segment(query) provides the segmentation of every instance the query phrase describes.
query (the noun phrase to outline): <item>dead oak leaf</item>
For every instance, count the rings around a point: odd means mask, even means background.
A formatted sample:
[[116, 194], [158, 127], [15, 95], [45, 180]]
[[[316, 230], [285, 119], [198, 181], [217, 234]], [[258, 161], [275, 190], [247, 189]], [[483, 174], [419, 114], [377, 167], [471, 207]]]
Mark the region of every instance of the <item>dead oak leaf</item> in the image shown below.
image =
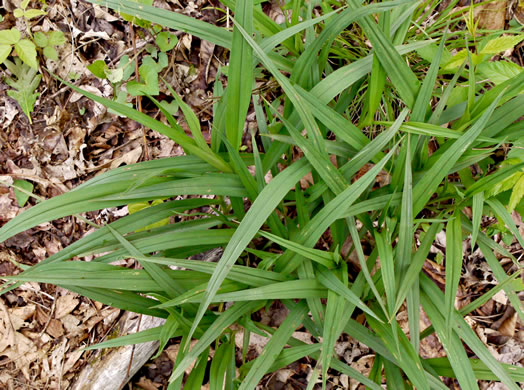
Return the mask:
[[75, 295], [68, 293], [68, 294], [58, 297], [56, 301], [55, 316], [56, 319], [60, 319], [63, 318], [74, 310], [79, 303], [79, 299], [77, 299]]

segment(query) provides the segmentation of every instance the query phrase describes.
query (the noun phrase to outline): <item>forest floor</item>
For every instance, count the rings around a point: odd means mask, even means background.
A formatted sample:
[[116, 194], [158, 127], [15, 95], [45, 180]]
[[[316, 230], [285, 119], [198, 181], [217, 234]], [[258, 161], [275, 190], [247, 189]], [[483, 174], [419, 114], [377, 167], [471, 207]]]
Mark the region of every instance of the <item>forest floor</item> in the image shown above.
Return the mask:
[[[115, 64], [124, 54], [133, 55], [152, 43], [152, 38], [125, 22], [112, 12], [79, 0], [65, 1], [48, 1], [47, 14], [30, 21], [32, 31], [63, 31], [67, 41], [58, 48], [59, 61], [41, 60], [43, 78], [30, 123], [16, 102], [7, 95], [9, 85], [0, 81], [0, 177], [32, 181], [36, 197], [48, 199], [63, 193], [107, 170], [128, 164], [182, 154], [181, 148], [168, 138], [108, 112], [105, 108], [70, 90], [50, 75], [50, 71], [86, 90], [105, 97], [113, 95], [111, 84], [94, 76], [86, 67], [97, 60]], [[28, 283], [0, 298], [0, 344], [0, 389], [68, 389], [80, 370], [93, 358], [94, 352], [81, 349], [118, 334], [118, 323], [123, 314], [121, 310], [102, 305], [61, 288], [46, 284]], [[212, 90], [219, 66], [227, 63], [227, 52], [223, 49], [185, 34], [177, 34], [179, 42], [169, 55], [169, 65], [161, 72], [173, 80], [177, 90], [198, 115], [205, 134], [211, 116]], [[35, 264], [94, 230], [78, 217], [67, 217], [23, 232], [0, 245], [0, 276], [17, 272], [16, 263]], [[503, 293], [499, 293], [472, 316], [475, 331], [500, 361], [514, 364], [524, 360], [524, 331], [517, 322], [517, 316]], [[178, 347], [174, 340], [158, 358], [147, 363], [130, 381], [127, 388], [153, 390], [166, 388]], [[223, 13], [213, 8], [221, 5], [217, 0], [174, 1], [154, 0], [156, 6], [196, 17], [211, 23], [223, 24]], [[263, 379], [265, 387], [273, 389], [305, 389], [312, 362], [304, 360]], [[465, 304], [479, 288], [494, 281], [493, 276], [475, 252], [469, 255], [466, 265], [467, 271], [461, 281], [461, 290]], [[337, 344], [336, 350], [341, 359], [365, 374], [369, 373], [373, 356], [365, 346], [348, 337]], [[0, 226], [36, 203], [36, 198], [20, 208], [12, 188], [0, 185]], [[98, 224], [111, 222], [128, 213], [126, 206], [85, 214], [86, 218]], [[4, 1], [0, 31], [20, 24], [12, 12], [21, 1]], [[281, 306], [273, 305], [269, 311], [261, 313], [261, 321], [276, 327], [286, 314]], [[427, 357], [444, 356], [443, 348], [436, 336], [429, 336], [422, 345]], [[334, 374], [329, 381], [330, 389], [357, 387], [347, 376]], [[442, 279], [443, 273], [438, 263], [428, 261], [424, 270], [436, 280]], [[275, 0], [264, 9], [276, 21], [285, 17]], [[445, 236], [440, 236], [431, 251], [442, 254], [445, 249]], [[158, 116], [158, 110], [148, 102], [141, 109], [150, 116]], [[523, 251], [516, 243], [504, 244], [518, 257]], [[402, 326], [408, 326], [405, 309], [397, 318]], [[514, 220], [524, 233], [524, 224], [518, 215], [514, 214]], [[486, 383], [485, 389], [503, 389], [499, 385]], [[254, 358], [259, 351], [260, 344], [250, 351]], [[252, 115], [247, 127], [256, 125]], [[303, 333], [302, 338], [306, 342], [310, 336]]]

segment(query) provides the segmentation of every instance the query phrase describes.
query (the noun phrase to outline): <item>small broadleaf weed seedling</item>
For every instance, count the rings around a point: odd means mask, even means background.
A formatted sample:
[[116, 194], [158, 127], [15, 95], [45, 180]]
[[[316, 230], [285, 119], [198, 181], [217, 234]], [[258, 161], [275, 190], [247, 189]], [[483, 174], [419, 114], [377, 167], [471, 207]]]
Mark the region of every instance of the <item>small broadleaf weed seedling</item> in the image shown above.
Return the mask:
[[13, 63], [9, 60], [4, 60], [4, 63], [11, 74], [11, 77], [6, 77], [6, 83], [13, 89], [7, 91], [8, 95], [12, 98], [16, 100], [31, 123], [31, 114], [34, 108], [35, 103], [40, 94], [35, 92], [39, 85], [42, 77], [42, 75], [38, 73], [38, 70], [31, 67], [24, 63], [18, 58], [14, 58]]
[[[7, 78], [7, 84], [15, 89], [8, 92], [9, 96], [16, 100], [31, 123], [31, 113], [34, 109], [34, 105], [39, 94], [35, 92], [39, 85], [42, 77], [38, 72], [38, 49], [40, 49], [45, 57], [55, 61], [58, 60], [57, 46], [62, 46], [65, 42], [65, 37], [62, 31], [52, 31], [47, 33], [41, 32], [37, 32], [33, 37], [29, 24], [31, 19], [42, 16], [47, 14], [45, 10], [28, 8], [29, 0], [22, 0], [20, 7], [15, 9], [13, 13], [16, 18], [23, 19], [27, 27], [25, 33], [26, 37], [22, 36], [21, 32], [14, 28], [4, 30], [0, 30], [0, 64], [5, 64], [12, 76]], [[13, 48], [18, 57], [11, 61], [7, 59], [13, 52]]]
[[51, 31], [46, 33], [44, 32], [38, 32], [34, 34], [34, 41], [38, 47], [43, 50], [43, 55], [48, 58], [57, 62], [58, 58], [58, 54], [55, 47], [65, 44], [65, 37], [63, 32], [59, 31]]
[[[92, 63], [89, 70], [117, 86], [114, 100], [100, 97], [66, 82], [67, 86], [117, 113], [170, 138], [185, 151], [185, 155], [138, 163], [103, 173], [71, 191], [33, 206], [0, 228], [0, 242], [44, 222], [77, 213], [128, 205], [129, 215], [100, 228], [38, 264], [7, 278], [4, 293], [28, 281], [55, 284], [97, 301], [123, 309], [167, 319], [163, 326], [88, 346], [89, 350], [157, 340], [163, 348], [171, 337], [181, 343], [168, 390], [202, 387], [253, 390], [265, 376], [306, 357], [314, 364], [309, 389], [320, 379], [325, 390], [330, 373], [342, 373], [370, 389], [445, 389], [448, 383], [476, 390], [480, 380], [497, 381], [514, 390], [524, 381], [524, 368], [498, 361], [469, 324], [500, 290], [523, 322], [521, 266], [508, 244], [524, 246], [524, 240], [511, 213], [522, 212], [523, 127], [524, 103], [524, 72], [513, 70], [497, 81], [482, 77], [482, 63], [511, 63], [493, 56], [520, 41], [477, 30], [472, 19], [468, 26], [477, 35], [473, 44], [452, 14], [456, 1], [437, 13], [438, 2], [402, 0], [365, 3], [355, 0], [313, 7], [313, 2], [287, 1], [285, 23], [278, 24], [264, 13], [259, 1], [221, 0], [232, 24], [224, 28], [181, 14], [156, 8], [148, 1], [90, 0], [125, 14], [125, 18], [157, 34], [156, 46], [142, 53], [137, 80], [131, 80], [138, 58], [123, 57], [114, 70], [102, 62]], [[165, 83], [187, 124], [188, 133], [156, 98], [175, 38], [160, 31], [156, 25], [187, 33], [229, 50], [229, 63], [220, 70], [228, 82], [215, 81], [210, 143], [203, 135], [199, 118], [169, 84]], [[462, 280], [472, 252], [498, 282], [480, 286], [473, 301], [458, 309], [456, 296], [464, 296]], [[334, 354], [342, 334], [368, 346], [373, 356], [372, 369], [363, 373]], [[151, 100], [165, 118], [153, 118], [127, 104], [127, 97], [134, 94]], [[278, 304], [287, 315], [277, 328], [257, 319]], [[269, 340], [257, 358], [247, 361], [252, 332]], [[432, 333], [441, 344], [442, 358], [428, 358], [423, 345]], [[446, 249], [436, 256], [431, 250], [441, 234], [446, 236]], [[123, 259], [135, 259], [142, 268], [132, 270], [114, 264]], [[245, 137], [246, 118], [254, 117], [259, 131]], [[422, 309], [432, 325], [420, 330]], [[221, 253], [209, 262], [194, 259], [210, 253]], [[428, 269], [440, 264], [438, 280]], [[307, 344], [295, 331], [309, 332]], [[94, 254], [92, 261], [68, 261]], [[420, 24], [421, 19], [436, 16], [432, 23]], [[494, 233], [504, 231], [504, 241], [498, 240]]]
[[36, 47], [30, 39], [21, 37], [21, 33], [15, 27], [8, 30], [0, 30], [0, 63], [4, 63], [4, 62], [12, 52], [13, 48], [18, 56], [25, 64], [34, 69], [38, 69], [38, 64]]
[[30, 0], [24, 0], [20, 3], [20, 7], [17, 8], [13, 11], [13, 15], [17, 18], [23, 18], [27, 20], [28, 20], [41, 16], [48, 14], [45, 10], [29, 8], [27, 8], [29, 4]]
[[[133, 105], [127, 102], [130, 97], [143, 96], [147, 95], [152, 96], [158, 95], [160, 91], [159, 82], [159, 73], [168, 66], [168, 57], [167, 53], [175, 47], [178, 42], [178, 38], [173, 34], [167, 31], [161, 31], [161, 27], [155, 24], [151, 28], [151, 32], [156, 34], [155, 42], [156, 46], [152, 45], [148, 45], [144, 48], [149, 54], [142, 57], [141, 63], [138, 69], [140, 78], [140, 81], [130, 80], [135, 71], [135, 63], [136, 59], [131, 60], [128, 55], [122, 56], [117, 67], [112, 69], [102, 60], [98, 60], [94, 62], [87, 67], [95, 76], [101, 79], [106, 79], [113, 85], [114, 93], [114, 100], [119, 103], [125, 104], [131, 107]], [[165, 110], [174, 115], [178, 110], [178, 105], [175, 100], [168, 102], [164, 100], [160, 103]], [[117, 114], [116, 112], [110, 109], [110, 112]]]

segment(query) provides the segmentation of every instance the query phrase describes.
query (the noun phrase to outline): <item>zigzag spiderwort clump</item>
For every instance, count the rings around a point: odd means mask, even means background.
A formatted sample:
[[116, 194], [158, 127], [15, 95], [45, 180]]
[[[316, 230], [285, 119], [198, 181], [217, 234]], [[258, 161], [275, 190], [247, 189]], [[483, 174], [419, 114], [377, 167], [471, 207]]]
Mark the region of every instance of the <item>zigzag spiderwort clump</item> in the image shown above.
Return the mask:
[[[279, 26], [249, 0], [225, 0], [221, 3], [233, 11], [233, 31], [141, 3], [108, 0], [99, 4], [165, 27], [186, 32], [231, 50], [226, 87], [215, 102], [211, 146], [205, 141], [198, 120], [183, 101], [177, 99], [193, 136], [187, 136], [174, 117], [155, 99], [151, 99], [166, 117], [169, 126], [120, 102], [102, 98], [70, 85], [73, 89], [119, 113], [169, 137], [182, 146], [188, 155], [141, 163], [107, 172], [63, 195], [36, 205], [0, 228], [0, 242], [40, 223], [72, 214], [139, 202], [157, 202], [102, 228], [18, 275], [8, 277], [8, 290], [26, 281], [52, 283], [119, 308], [168, 319], [162, 327], [92, 346], [100, 348], [138, 342], [182, 337], [180, 351], [168, 388], [201, 388], [211, 344], [215, 349], [210, 385], [252, 390], [265, 375], [309, 355], [316, 362], [309, 388], [321, 375], [324, 388], [330, 369], [347, 375], [370, 388], [446, 388], [441, 377], [455, 378], [463, 389], [476, 389], [478, 380], [502, 381], [509, 389], [519, 389], [517, 382], [524, 381], [524, 369], [497, 361], [463, 318], [503, 290], [522, 321], [524, 315], [517, 293], [522, 290], [519, 262], [507, 248], [493, 239], [481, 225], [482, 215], [493, 214], [521, 246], [524, 242], [507, 207], [523, 212], [522, 191], [508, 187], [507, 181], [523, 171], [524, 159], [520, 154], [500, 165], [490, 158], [503, 145], [513, 151], [523, 146], [524, 72], [509, 75], [505, 80], [481, 78], [480, 55], [497, 37], [464, 37], [469, 50], [463, 59], [452, 57], [447, 46], [454, 30], [432, 30], [428, 39], [415, 24], [431, 3], [396, 0], [366, 4], [351, 0], [338, 9], [326, 1], [320, 9], [301, 2], [289, 2], [290, 20]], [[480, 250], [499, 284], [459, 311], [455, 306], [464, 261], [463, 242], [472, 234], [472, 246]], [[369, 347], [376, 355], [368, 377], [334, 356], [334, 346], [343, 332]], [[243, 327], [246, 336], [253, 332], [270, 338], [262, 354], [252, 361], [236, 362], [232, 324]], [[436, 235], [444, 229], [446, 235], [444, 292], [422, 271]], [[279, 299], [290, 312], [277, 330], [253, 320], [252, 314]], [[278, 83], [279, 103], [251, 94], [261, 69]], [[246, 114], [253, 107], [259, 128], [251, 153], [240, 153]], [[180, 223], [153, 225], [173, 214], [211, 205], [218, 213]], [[447, 356], [430, 360], [421, 353], [420, 344], [431, 334], [436, 332]], [[185, 258], [217, 246], [226, 248], [217, 264]], [[110, 263], [122, 258], [135, 258], [144, 269], [131, 272]], [[292, 336], [301, 324], [317, 342], [309, 346]], [[414, 72], [408, 63], [430, 55], [431, 61], [423, 73]], [[373, 50], [358, 48], [365, 54], [356, 59], [351, 44], [369, 40]], [[106, 253], [90, 262], [67, 262], [75, 256]], [[406, 307], [408, 315], [408, 333], [398, 323], [397, 314]], [[431, 327], [420, 332], [420, 307], [431, 321]], [[497, 260], [497, 253], [514, 261], [509, 273]], [[176, 195], [210, 195], [216, 196], [171, 201]], [[454, 76], [447, 76], [451, 61], [458, 62]], [[363, 118], [357, 126], [349, 119], [361, 113]], [[186, 378], [183, 373], [196, 360], [195, 367]], [[199, 340], [190, 349], [189, 340]], [[254, 176], [247, 167], [255, 166]]]

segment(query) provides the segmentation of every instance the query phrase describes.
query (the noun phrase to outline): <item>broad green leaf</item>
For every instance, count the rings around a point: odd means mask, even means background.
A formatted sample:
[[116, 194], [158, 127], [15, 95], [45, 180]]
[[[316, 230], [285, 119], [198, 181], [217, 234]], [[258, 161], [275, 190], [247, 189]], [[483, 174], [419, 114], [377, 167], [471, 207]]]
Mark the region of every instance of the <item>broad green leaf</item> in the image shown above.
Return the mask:
[[297, 34], [302, 31], [307, 29], [323, 21], [328, 19], [337, 14], [338, 11], [342, 10], [343, 7], [335, 11], [330, 12], [326, 14], [312, 19], [306, 20], [282, 30], [275, 34], [263, 39], [261, 44], [261, 48], [267, 53], [283, 42], [287, 39]]
[[47, 35], [48, 40], [48, 44], [52, 46], [58, 46], [63, 45], [66, 41], [64, 33], [61, 31], [49, 31]]
[[305, 90], [298, 85], [295, 86], [297, 93], [299, 93], [303, 99], [302, 101], [309, 109], [314, 116], [323, 124], [336, 134], [337, 139], [345, 142], [356, 150], [359, 150], [369, 143], [369, 139], [350, 121], [347, 120], [328, 105], [319, 104], [317, 97], [310, 92]]
[[[332, 361], [335, 344], [339, 338], [347, 321], [346, 307], [348, 306], [343, 297], [332, 290], [328, 291], [327, 305], [325, 314], [323, 330], [322, 347], [320, 361], [322, 368], [322, 385], [324, 389], [327, 382], [327, 373]], [[345, 272], [347, 276], [347, 267], [341, 267], [341, 273]], [[330, 274], [338, 281], [340, 280], [332, 273]], [[344, 275], [340, 275], [344, 278], [347, 279]], [[344, 286], [345, 286], [343, 282], [339, 282]]]
[[323, 70], [325, 59], [323, 58], [319, 62], [319, 52], [323, 47], [327, 48], [325, 54], [321, 54], [324, 58], [327, 54], [327, 50], [331, 45], [332, 41], [339, 35], [342, 30], [352, 23], [368, 15], [379, 12], [384, 12], [406, 2], [402, 1], [388, 1], [375, 4], [367, 5], [363, 7], [359, 4], [353, 7], [353, 9], [348, 8], [333, 18], [333, 19], [322, 32], [311, 44], [301, 56], [293, 69], [293, 81], [304, 87], [304, 81], [311, 77], [311, 73], [316, 66], [318, 72]]
[[42, 16], [47, 14], [47, 12], [39, 9], [27, 9], [29, 10], [24, 10], [23, 16], [28, 20], [37, 17]]
[[[394, 331], [391, 326], [399, 327], [396, 321], [389, 327], [380, 323], [371, 317], [368, 317], [368, 321], [371, 327], [377, 334], [383, 342], [384, 344], [397, 360], [399, 365], [413, 384], [418, 389], [429, 389], [430, 387], [427, 379], [425, 375], [419, 355], [415, 351], [404, 333], [399, 328], [397, 331], [399, 341], [398, 345], [394, 338]], [[397, 352], [397, 344], [400, 349], [400, 352]]]
[[[199, 246], [208, 246], [215, 247], [222, 246], [227, 243], [233, 234], [234, 229], [199, 229], [198, 225], [191, 229], [178, 231], [176, 224], [143, 232], [128, 235], [128, 239], [143, 253], [152, 253], [161, 250], [165, 250], [183, 248], [191, 249], [193, 247], [198, 250]], [[97, 258], [97, 261], [108, 263], [115, 261], [122, 258], [130, 257], [129, 252], [118, 243], [113, 241], [102, 247], [98, 248], [92, 252], [98, 253], [111, 252]], [[211, 226], [215, 226], [220, 222], [215, 220], [210, 223]], [[92, 254], [89, 252], [81, 254], [84, 255]]]
[[4, 62], [12, 51], [12, 45], [0, 44], [0, 64]]
[[325, 151], [324, 140], [317, 124], [311, 112], [305, 108], [301, 101], [302, 100], [295, 90], [289, 79], [282, 75], [279, 70], [273, 62], [264, 52], [260, 47], [240, 25], [237, 25], [238, 29], [242, 34], [247, 43], [252, 47], [254, 52], [265, 66], [273, 75], [282, 87], [295, 107], [302, 122], [305, 127], [314, 147], [320, 152]]
[[21, 35], [17, 28], [12, 28], [8, 30], [7, 29], [1, 30], [0, 31], [0, 44], [3, 45], [13, 45], [20, 41], [21, 37]]
[[378, 334], [373, 333], [370, 329], [363, 325], [353, 319], [349, 319], [345, 327], [345, 332], [352, 337], [366, 345], [374, 351], [383, 357], [398, 364], [395, 357], [390, 353], [380, 338]]
[[162, 353], [170, 339], [176, 337], [182, 333], [179, 329], [179, 324], [176, 318], [173, 314], [170, 314], [166, 320], [166, 321], [162, 327], [160, 334], [160, 345], [156, 354], [150, 358], [154, 359], [158, 358]]
[[38, 69], [38, 64], [36, 48], [33, 42], [28, 39], [22, 39], [15, 43], [14, 47], [20, 59], [26, 64], [35, 70]]
[[35, 33], [33, 38], [35, 43], [38, 47], [43, 48], [47, 46], [49, 42], [46, 34], [40, 31], [39, 31]]
[[502, 167], [492, 174], [485, 176], [478, 180], [466, 190], [465, 195], [467, 197], [473, 196], [484, 191], [488, 197], [510, 189], [514, 187], [519, 176], [518, 174], [521, 169], [524, 168], [524, 162], [519, 164]]
[[361, 372], [350, 366], [341, 362], [340, 360], [334, 359], [331, 363], [331, 367], [335, 370], [340, 372], [346, 375], [351, 378], [353, 378], [357, 380], [368, 388], [375, 390], [383, 390], [383, 387], [379, 385], [372, 381], [361, 373]]
[[[200, 199], [187, 199], [183, 200], [164, 202], [121, 218], [109, 224], [122, 235], [139, 230], [146, 224], [153, 224], [177, 213], [181, 213], [189, 209], [215, 204], [216, 202], [210, 200]], [[82, 253], [96, 250], [97, 247], [103, 247], [107, 242], [112, 240], [113, 236], [110, 232], [108, 228], [104, 226], [77, 241], [40, 263], [67, 260]], [[198, 225], [199, 228], [212, 227], [212, 222], [208, 225]], [[184, 229], [185, 225], [179, 223], [175, 225]]]
[[139, 74], [142, 82], [138, 82], [134, 80], [129, 81], [126, 87], [129, 94], [133, 96], [154, 95], [159, 95], [158, 67], [157, 63], [153, 60], [151, 56], [148, 56], [143, 59], [142, 63], [139, 68]]
[[[165, 270], [157, 264], [145, 262], [141, 262], [141, 264], [146, 271], [158, 284], [169, 297], [173, 298], [183, 292], [182, 288], [173, 282]], [[109, 225], [106, 226], [109, 230], [125, 249], [128, 252], [133, 256], [143, 257], [144, 255], [138, 249], [119, 233]]]
[[[140, 27], [147, 28], [151, 26], [149, 22], [140, 18], [138, 14], [128, 14], [121, 12], [121, 16], [124, 20], [132, 23], [135, 24]], [[128, 2], [133, 2], [142, 5], [146, 5], [151, 6], [153, 2], [153, 0], [131, 0]]]
[[513, 62], [505, 61], [496, 61], [492, 62], [483, 62], [477, 66], [477, 71], [482, 75], [497, 85], [502, 83], [516, 76], [523, 71], [522, 67]]
[[[519, 74], [494, 87], [482, 94], [480, 98], [476, 100], [472, 113], [472, 117], [478, 117], [483, 114], [488, 107], [497, 99], [502, 95], [501, 102], [507, 102], [521, 93], [524, 80], [524, 72], [520, 72]], [[522, 112], [522, 105], [518, 106], [520, 112]]]
[[[457, 139], [461, 137], [462, 133], [455, 131], [457, 130], [448, 129], [435, 125], [429, 123], [419, 122], [408, 122], [401, 125], [400, 130], [412, 134], [417, 134], [425, 136], [434, 137], [439, 137], [453, 139]], [[497, 144], [502, 141], [498, 139], [480, 136], [476, 139], [479, 141], [486, 142], [492, 144]], [[385, 124], [389, 124], [392, 122], [378, 122]]]
[[497, 38], [491, 40], [480, 50], [480, 54], [497, 54], [504, 51], [511, 49], [523, 40], [524, 40], [524, 35], [514, 35], [510, 36], [501, 36]]
[[[404, 170], [404, 179], [402, 201], [400, 211], [399, 242], [396, 249], [397, 267], [398, 275], [404, 275], [411, 262], [411, 256], [413, 236], [413, 199], [411, 154], [411, 148], [410, 139], [407, 140], [406, 156]], [[395, 278], [398, 284], [400, 277]]]
[[[253, 301], [269, 299], [295, 299], [318, 298], [323, 298], [327, 297], [328, 290], [314, 279], [300, 279], [275, 283], [255, 288], [231, 292], [218, 293], [212, 298], [211, 303], [222, 302], [228, 302]], [[195, 303], [203, 301], [201, 295], [192, 295], [182, 303]]]
[[[417, 50], [416, 51], [424, 60], [430, 63], [433, 63], [433, 59], [436, 57], [439, 50], [439, 46], [435, 44], [431, 44]], [[447, 63], [451, 60], [452, 56], [449, 51], [445, 46], [442, 55], [442, 62]]]
[[[499, 284], [503, 284], [507, 280], [509, 279], [504, 269], [495, 255], [482, 239], [482, 234], [479, 234], [479, 240], [478, 244], [480, 249], [492, 271]], [[515, 290], [510, 283], [504, 286], [504, 291], [508, 297], [510, 302], [514, 308], [521, 321], [524, 321], [524, 312], [522, 304]]]
[[472, 56], [474, 60], [474, 62], [477, 57], [477, 55], [468, 51], [467, 49], [464, 49], [459, 51], [453, 56], [451, 60], [446, 63], [442, 65], [442, 70], [447, 71], [452, 71], [457, 69], [465, 62], [467, 62], [468, 54]]
[[172, 50], [178, 42], [178, 38], [173, 34], [167, 31], [163, 31], [159, 33], [155, 39], [155, 42], [161, 51], [166, 52]]
[[[387, 298], [390, 310], [390, 319], [393, 319], [396, 314], [394, 310], [395, 302], [395, 297], [398, 287], [402, 283], [401, 279], [406, 275], [408, 268], [412, 263], [413, 229], [412, 165], [411, 162], [411, 138], [408, 138], [406, 148], [402, 202], [400, 208], [400, 220], [398, 242], [396, 249], [396, 271], [398, 276], [391, 275], [390, 285], [393, 283], [394, 288], [390, 287], [390, 292], [394, 294]], [[419, 341], [418, 337], [419, 333], [420, 308], [419, 298], [418, 279], [415, 278], [413, 288], [408, 292], [406, 301], [407, 303], [409, 328], [411, 337], [411, 343], [417, 352], [419, 349]], [[393, 272], [393, 265], [390, 265], [390, 272]], [[427, 92], [423, 87], [423, 94]], [[424, 97], [419, 94], [419, 99]], [[390, 245], [386, 246], [389, 250]], [[391, 255], [390, 259], [393, 260]]]
[[[260, 7], [254, 7], [253, 12], [253, 21], [255, 29], [259, 31], [265, 35], [272, 35], [277, 33], [283, 30], [283, 28], [277, 24], [274, 20], [267, 16]], [[233, 11], [236, 7], [237, 0], [223, 0], [222, 3]], [[253, 4], [258, 4], [260, 0], [255, 0]]]
[[14, 183], [14, 193], [19, 207], [24, 207], [27, 201], [31, 195], [34, 187], [32, 183], [25, 180], [14, 180], [13, 185]]
[[58, 60], [58, 53], [54, 47], [48, 46], [43, 49], [43, 53], [45, 57], [51, 60], [56, 61]]
[[[281, 117], [280, 118], [290, 133], [292, 137], [316, 171], [329, 188], [332, 191], [337, 194], [341, 192], [347, 187], [347, 183], [343, 175], [336, 168], [329, 159], [329, 156], [325, 152], [325, 148], [323, 140], [321, 137], [312, 137], [312, 139], [307, 139], [288, 121]], [[318, 129], [309, 111], [304, 113], [304, 117], [307, 117], [314, 128]], [[320, 142], [316, 144], [314, 138], [317, 138]]]
[[102, 60], [97, 60], [87, 66], [87, 69], [97, 77], [103, 79], [107, 78], [106, 73], [106, 69], [108, 69], [107, 64]]
[[[130, 204], [128, 205], [128, 209], [129, 215], [133, 214], [141, 210], [163, 203], [163, 200], [157, 199], [150, 204], [149, 202], [142, 202]], [[143, 228], [136, 230], [137, 232], [152, 229], [158, 227], [164, 226], [169, 224], [169, 217], [162, 220], [152, 224], [144, 226]]]
[[81, 287], [68, 285], [67, 282], [64, 284], [56, 284], [59, 286], [106, 305], [134, 312], [167, 319], [168, 313], [165, 311], [152, 308], [158, 301], [151, 299], [130, 291], [124, 291], [105, 288], [101, 288]]
[[[20, 274], [6, 277], [11, 280], [28, 281], [34, 280], [43, 283], [50, 283], [60, 285], [68, 284], [72, 286], [91, 288], [106, 288], [111, 285], [116, 290], [122, 291], [149, 292], [159, 293], [164, 290], [145, 270], [134, 270], [97, 262], [73, 261], [69, 262], [60, 262], [48, 263], [38, 267], [33, 267]], [[183, 270], [171, 270], [165, 269], [171, 283], [181, 286], [181, 290], [189, 290], [196, 284], [204, 283], [209, 279], [208, 275], [199, 272]]]
[[387, 388], [406, 389], [406, 385], [402, 376], [402, 372], [400, 368], [396, 366], [388, 360], [384, 360], [384, 367], [386, 383]]
[[454, 90], [456, 84], [463, 71], [465, 68], [466, 63], [464, 60], [462, 63], [445, 89], [440, 99], [429, 120], [429, 124], [437, 124], [441, 123], [441, 117], [447, 104]]
[[[363, 127], [370, 126], [374, 120], [375, 115], [383, 96], [386, 80], [386, 73], [379, 60], [376, 54], [374, 54], [372, 68], [369, 80], [364, 103], [365, 116], [362, 116], [360, 121], [359, 126]], [[380, 21], [382, 25], [385, 17], [381, 17]]]
[[[313, 344], [304, 344], [283, 349], [267, 372], [273, 372], [285, 367], [294, 362], [319, 350], [321, 346], [320, 342]], [[251, 360], [243, 365], [239, 369], [240, 373], [245, 375], [251, 367], [254, 364], [255, 360]]]

